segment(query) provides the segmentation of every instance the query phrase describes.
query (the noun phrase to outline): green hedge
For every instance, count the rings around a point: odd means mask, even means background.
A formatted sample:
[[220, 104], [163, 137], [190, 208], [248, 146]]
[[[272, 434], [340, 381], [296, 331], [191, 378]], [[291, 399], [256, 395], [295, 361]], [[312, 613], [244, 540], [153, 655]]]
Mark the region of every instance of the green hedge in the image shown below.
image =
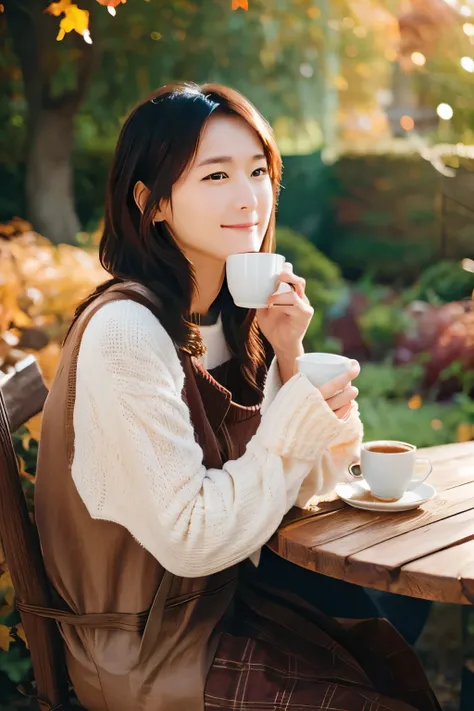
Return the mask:
[[[323, 250], [347, 272], [359, 274], [368, 269], [379, 279], [399, 278], [406, 283], [416, 278], [421, 270], [442, 259], [457, 259], [474, 254], [474, 225], [469, 208], [469, 194], [474, 185], [473, 161], [465, 161], [460, 166], [455, 180], [441, 176], [430, 163], [416, 155], [388, 156], [343, 157], [331, 168], [338, 187], [333, 201], [334, 223], [337, 227], [337, 237]], [[456, 197], [465, 207], [442, 195]]]

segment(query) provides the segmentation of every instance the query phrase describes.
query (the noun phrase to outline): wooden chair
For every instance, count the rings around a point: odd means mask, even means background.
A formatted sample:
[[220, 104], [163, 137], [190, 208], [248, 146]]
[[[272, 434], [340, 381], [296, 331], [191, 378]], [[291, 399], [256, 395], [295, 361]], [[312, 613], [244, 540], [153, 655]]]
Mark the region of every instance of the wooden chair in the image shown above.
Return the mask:
[[[38, 364], [32, 355], [17, 363], [15, 370], [8, 374], [0, 374], [0, 536], [15, 591], [17, 603], [52, 608], [52, 597], [43, 562], [37, 529], [30, 519], [20, 480], [17, 459], [14, 449], [11, 434], [30, 418], [42, 410], [47, 393]], [[68, 693], [68, 684], [61, 637], [56, 621], [20, 610], [23, 626], [28, 640], [37, 691], [37, 708], [42, 711], [71, 710]]]

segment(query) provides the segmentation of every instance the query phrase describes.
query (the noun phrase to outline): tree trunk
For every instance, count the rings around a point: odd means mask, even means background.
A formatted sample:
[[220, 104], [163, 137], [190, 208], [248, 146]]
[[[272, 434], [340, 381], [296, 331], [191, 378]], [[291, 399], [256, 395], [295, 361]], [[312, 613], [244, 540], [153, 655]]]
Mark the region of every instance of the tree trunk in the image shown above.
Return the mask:
[[[21, 67], [28, 110], [26, 195], [28, 216], [35, 229], [54, 242], [74, 242], [80, 226], [75, 210], [71, 158], [74, 135], [74, 118], [85, 94], [97, 57], [94, 46], [87, 45], [80, 36], [72, 33], [64, 41], [75, 47], [76, 53], [74, 60], [68, 59], [69, 68], [75, 75], [75, 90], [53, 97], [52, 88], [54, 73], [60, 69], [64, 59], [58, 51], [58, 44], [55, 38], [58, 28], [58, 19], [43, 12], [49, 0], [4, 0], [7, 28], [13, 38], [13, 45]], [[91, 12], [96, 3], [92, 0], [81, 0], [81, 7]]]
[[80, 228], [80, 224], [75, 210], [71, 158], [74, 130], [74, 117], [70, 113], [51, 108], [42, 110], [33, 118], [28, 149], [26, 183], [28, 218], [39, 232], [55, 243], [64, 242], [73, 243]]

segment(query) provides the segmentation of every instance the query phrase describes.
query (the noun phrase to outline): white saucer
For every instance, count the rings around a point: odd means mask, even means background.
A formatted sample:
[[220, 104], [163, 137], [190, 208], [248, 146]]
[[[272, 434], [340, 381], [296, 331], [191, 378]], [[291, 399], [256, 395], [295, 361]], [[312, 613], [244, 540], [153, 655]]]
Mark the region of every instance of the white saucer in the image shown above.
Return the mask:
[[373, 497], [366, 481], [362, 478], [358, 481], [338, 484], [335, 489], [336, 494], [346, 503], [356, 508], [371, 511], [399, 512], [415, 509], [433, 498], [437, 492], [433, 486], [427, 483], [422, 483], [415, 489], [411, 491], [406, 491], [400, 499], [395, 501], [382, 501]]

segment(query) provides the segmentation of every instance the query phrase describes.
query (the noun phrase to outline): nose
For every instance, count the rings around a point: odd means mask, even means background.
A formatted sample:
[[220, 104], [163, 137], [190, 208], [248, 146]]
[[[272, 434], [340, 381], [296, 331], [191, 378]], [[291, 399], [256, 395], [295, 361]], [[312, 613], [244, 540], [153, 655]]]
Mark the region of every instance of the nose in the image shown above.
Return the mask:
[[257, 209], [258, 203], [257, 191], [256, 188], [255, 181], [251, 181], [246, 175], [240, 179], [235, 195], [236, 195], [237, 207], [242, 211], [251, 212]]

